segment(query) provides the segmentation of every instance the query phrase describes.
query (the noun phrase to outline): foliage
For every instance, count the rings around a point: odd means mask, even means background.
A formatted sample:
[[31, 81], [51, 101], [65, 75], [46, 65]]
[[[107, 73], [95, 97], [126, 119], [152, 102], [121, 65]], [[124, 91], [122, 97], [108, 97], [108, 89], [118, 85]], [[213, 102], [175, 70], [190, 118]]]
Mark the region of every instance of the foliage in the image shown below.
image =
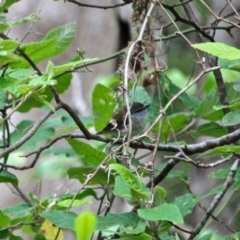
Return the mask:
[[[31, 193], [22, 193], [26, 201], [0, 210], [0, 239], [21, 240], [21, 236], [16, 236], [15, 229], [39, 239], [64, 239], [64, 230], [73, 231], [79, 240], [90, 239], [94, 232], [98, 235], [98, 239], [180, 239], [183, 232], [189, 233], [189, 239], [238, 239], [240, 235], [238, 227], [224, 236], [212, 230], [207, 233], [207, 220], [220, 222], [229, 230], [226, 220], [219, 219], [218, 215], [234, 201], [233, 195], [239, 196], [240, 181], [238, 140], [240, 139], [240, 132], [236, 127], [240, 122], [240, 94], [239, 79], [231, 72], [240, 70], [240, 50], [232, 46], [215, 41], [215, 31], [219, 30], [220, 19], [212, 24], [213, 30], [209, 27], [205, 28], [184, 16], [193, 13], [185, 8], [186, 14], [175, 5], [168, 5], [172, 1], [150, 2], [142, 5], [134, 0], [133, 5], [132, 27], [140, 26], [141, 31], [147, 29], [146, 34], [138, 30], [138, 40], [131, 42], [125, 53], [124, 61], [119, 72], [95, 85], [91, 95], [93, 116], [80, 116], [66, 103], [62, 101], [61, 96], [70, 86], [72, 81], [72, 73], [88, 65], [100, 63], [103, 59], [87, 59], [77, 56], [59, 65], [54, 64], [52, 58], [64, 52], [72, 43], [76, 34], [77, 23], [69, 23], [49, 31], [42, 40], [24, 44], [19, 41], [8, 38], [5, 32], [14, 26], [41, 20], [35, 13], [20, 19], [8, 20], [3, 13], [17, 1], [9, 0], [0, 7], [1, 18], [0, 31], [0, 65], [0, 100], [2, 145], [1, 159], [0, 184], [8, 183], [20, 189], [21, 178], [11, 170], [15, 169], [23, 171], [35, 167], [40, 158], [47, 160], [53, 167], [55, 157], [62, 166], [62, 173], [82, 184], [78, 191], [42, 198]], [[191, 44], [188, 38], [188, 50], [196, 53], [200, 67], [195, 69], [193, 77], [189, 77], [178, 69], [165, 70], [158, 62], [156, 40], [153, 36], [156, 25], [147, 18], [154, 18], [153, 7], [161, 9], [162, 13], [177, 29], [177, 34], [170, 28], [173, 34], [160, 37], [163, 41], [167, 40], [171, 42], [175, 37], [187, 39], [187, 32], [197, 32], [202, 42], [204, 37], [210, 42]], [[129, 102], [137, 101], [149, 106], [148, 111], [148, 126], [137, 137], [127, 133], [125, 137], [113, 135], [107, 137], [90, 133], [89, 129], [94, 128], [98, 132], [110, 121], [116, 109]], [[193, 167], [211, 169], [209, 176], [203, 175], [209, 183], [208, 191], [199, 195], [192, 190], [190, 172]], [[43, 116], [37, 121], [23, 120], [10, 132], [9, 127], [11, 117], [18, 112], [27, 114], [34, 108], [38, 108]], [[132, 206], [132, 210], [112, 213], [113, 200], [118, 197]], [[225, 18], [225, 31], [235, 27], [239, 32], [239, 15], [235, 23]], [[136, 150], [145, 150], [152, 160], [144, 164]], [[99, 205], [98, 212], [82, 211], [79, 207], [89, 208], [92, 204]], [[193, 214], [198, 207], [205, 209], [201, 214], [201, 218], [194, 219]], [[25, 165], [18, 159], [33, 156], [32, 162]], [[200, 202], [211, 198], [210, 203], [206, 210]], [[56, 143], [61, 139], [65, 139], [66, 147], [61, 147]], [[206, 8], [205, 1], [199, 1], [197, 8]], [[183, 30], [179, 22], [183, 22], [192, 28]], [[39, 71], [39, 64], [46, 62], [45, 71]], [[190, 225], [192, 230], [188, 231], [178, 224]], [[201, 51], [208, 54], [204, 61], [200, 58]], [[223, 80], [223, 73], [228, 77], [234, 76], [231, 81]], [[220, 202], [225, 196], [230, 196], [226, 201]], [[202, 79], [202, 92], [198, 91]], [[81, 129], [81, 134], [72, 132]], [[222, 210], [213, 212], [218, 206]], [[181, 5], [191, 6], [188, 2]], [[170, 15], [176, 17], [175, 22]], [[50, 174], [56, 173], [54, 168]], [[115, 91], [120, 86], [121, 91]], [[178, 169], [173, 169], [178, 164]], [[215, 179], [220, 181], [210, 182]], [[235, 222], [239, 221], [236, 216]]]

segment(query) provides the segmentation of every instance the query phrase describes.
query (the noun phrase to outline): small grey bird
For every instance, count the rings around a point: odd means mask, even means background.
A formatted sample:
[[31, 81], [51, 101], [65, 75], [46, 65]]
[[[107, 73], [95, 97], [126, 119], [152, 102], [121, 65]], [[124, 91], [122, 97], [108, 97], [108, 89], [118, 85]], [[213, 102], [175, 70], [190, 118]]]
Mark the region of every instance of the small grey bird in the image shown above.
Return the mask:
[[[136, 135], [142, 132], [144, 129], [147, 123], [148, 118], [148, 114], [147, 109], [150, 105], [145, 105], [139, 102], [133, 102], [130, 106], [131, 117], [132, 123], [132, 135]], [[102, 134], [115, 132], [116, 134], [117, 130], [119, 130], [121, 135], [127, 134], [128, 132], [128, 117], [126, 117], [127, 113], [127, 107], [126, 105], [123, 107], [115, 114], [114, 115], [112, 119], [102, 131], [98, 132], [98, 134]], [[125, 125], [124, 123], [125, 120]]]

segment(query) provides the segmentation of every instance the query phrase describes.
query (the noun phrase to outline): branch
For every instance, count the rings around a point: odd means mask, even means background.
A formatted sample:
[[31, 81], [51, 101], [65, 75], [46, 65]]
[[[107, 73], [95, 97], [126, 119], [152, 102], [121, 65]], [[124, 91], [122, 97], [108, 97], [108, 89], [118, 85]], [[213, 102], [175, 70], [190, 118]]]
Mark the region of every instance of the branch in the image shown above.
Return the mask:
[[[35, 123], [25, 136], [20, 139], [19, 141], [7, 148], [3, 151], [0, 154], [0, 159], [7, 155], [8, 154], [22, 146], [25, 142], [31, 138], [39, 128], [54, 112], [53, 110], [49, 111], [44, 115], [40, 118], [41, 119], [35, 122]], [[55, 107], [55, 111], [59, 109], [60, 109], [60, 107], [59, 105]]]
[[107, 10], [105, 9], [110, 9], [120, 7], [122, 7], [129, 4], [130, 3], [124, 2], [126, 3], [117, 4], [108, 6], [104, 6], [89, 4], [82, 3], [75, 0], [65, 0], [68, 2], [73, 3], [81, 7], [95, 8], [102, 9]]
[[234, 180], [234, 176], [235, 176], [239, 166], [239, 161], [240, 161], [239, 159], [235, 161], [231, 168], [231, 170], [224, 184], [225, 188], [222, 191], [215, 195], [215, 196], [212, 202], [207, 210], [205, 215], [202, 219], [194, 229], [191, 234], [188, 240], [194, 240], [194, 239], [199, 233], [204, 226], [207, 221], [212, 214], [214, 210], [221, 200], [230, 186], [231, 186]]

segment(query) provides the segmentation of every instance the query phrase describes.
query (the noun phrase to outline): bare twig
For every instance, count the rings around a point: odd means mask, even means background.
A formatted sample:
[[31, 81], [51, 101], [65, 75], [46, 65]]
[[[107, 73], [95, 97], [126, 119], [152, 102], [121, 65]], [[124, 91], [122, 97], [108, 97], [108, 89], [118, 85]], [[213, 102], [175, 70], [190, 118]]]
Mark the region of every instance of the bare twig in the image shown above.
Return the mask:
[[89, 4], [82, 3], [75, 0], [65, 0], [68, 2], [73, 3], [81, 7], [95, 8], [100, 9], [105, 9], [103, 10], [110, 9], [120, 7], [122, 7], [128, 4], [130, 4], [125, 2], [125, 3], [111, 5], [109, 6], [104, 6]]

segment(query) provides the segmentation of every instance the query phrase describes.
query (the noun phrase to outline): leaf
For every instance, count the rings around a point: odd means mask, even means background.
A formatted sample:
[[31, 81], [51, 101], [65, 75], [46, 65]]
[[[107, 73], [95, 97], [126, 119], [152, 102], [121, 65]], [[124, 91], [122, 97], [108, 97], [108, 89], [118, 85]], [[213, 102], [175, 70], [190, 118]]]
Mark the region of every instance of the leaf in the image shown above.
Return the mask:
[[236, 48], [230, 46], [223, 43], [217, 42], [209, 42], [207, 43], [193, 44], [192, 47], [193, 47], [200, 50], [222, 59], [233, 60], [240, 59], [240, 50]]
[[240, 59], [233, 60], [229, 60], [223, 59], [220, 58], [218, 61], [219, 66], [225, 68], [230, 69], [236, 71], [238, 71], [239, 73], [240, 69]]
[[16, 217], [21, 218], [28, 215], [32, 210], [34, 208], [25, 203], [21, 203], [14, 206], [10, 207], [8, 207], [2, 210], [3, 213], [9, 216], [13, 216]]
[[20, 43], [16, 41], [10, 40], [0, 40], [0, 49], [3, 50], [8, 51], [12, 51], [16, 50]]
[[[134, 206], [138, 206], [142, 204], [142, 196], [135, 196], [138, 195], [133, 193], [135, 192], [131, 191], [130, 187], [126, 185], [126, 184], [120, 176], [116, 176], [115, 179], [114, 192], [113, 190], [114, 195], [119, 196], [125, 199], [129, 204]], [[144, 199], [144, 194], [143, 197]]]
[[20, 0], [6, 0], [8, 1], [4, 1], [4, 3], [0, 5], [2, 5], [0, 8], [0, 13], [2, 13], [7, 10], [10, 6], [19, 1]]
[[15, 175], [11, 173], [6, 170], [2, 169], [0, 173], [0, 183], [6, 182], [7, 183], [18, 184], [18, 179]]
[[124, 235], [124, 237], [121, 237], [120, 240], [151, 240], [153, 239], [151, 235], [144, 233], [137, 235], [128, 234], [130, 235]]
[[11, 235], [9, 239], [10, 240], [24, 240], [19, 236]]
[[[28, 57], [36, 64], [37, 64], [43, 61], [44, 60], [51, 58], [54, 55], [55, 47], [57, 43], [57, 38], [56, 38], [54, 39], [53, 39], [42, 41], [31, 43], [23, 44], [22, 47], [23, 50]], [[10, 64], [10, 66], [14, 66], [16, 68], [26, 68], [30, 66], [30, 64], [25, 60], [24, 62], [17, 64], [13, 64], [15, 65]]]
[[163, 188], [159, 186], [156, 186], [154, 189], [154, 195], [153, 202], [154, 206], [158, 206], [164, 203], [165, 202], [166, 194], [166, 190]]
[[209, 122], [211, 123], [206, 123], [199, 126], [196, 131], [191, 132], [191, 135], [196, 138], [198, 137], [205, 136], [210, 136], [218, 138], [219, 137], [226, 135], [229, 132], [226, 129], [217, 123], [213, 122]]
[[[55, 130], [55, 128], [61, 125], [62, 123], [59, 119], [55, 118], [51, 118], [44, 122], [45, 123], [41, 125], [37, 132], [27, 141], [20, 147], [19, 146], [18, 151], [22, 150], [33, 151], [34, 149], [38, 149], [38, 145], [37, 143], [50, 140], [54, 134]], [[20, 140], [30, 129], [33, 125], [35, 121], [26, 120], [24, 120], [18, 124], [15, 130], [11, 135], [11, 139], [13, 143], [14, 143]]]
[[[128, 187], [135, 191], [135, 192], [140, 194], [141, 195], [137, 197], [140, 197], [144, 199], [148, 197], [149, 192], [149, 188], [148, 188], [139, 180], [138, 180], [130, 170], [122, 165], [118, 164], [110, 164], [109, 167], [115, 171], [120, 175], [122, 179]], [[133, 190], [130, 194], [134, 194]]]
[[2, 65], [9, 64], [9, 66], [11, 66], [22, 63], [23, 61], [24, 63], [24, 59], [21, 57], [15, 54], [10, 51], [0, 51], [0, 64]]
[[229, 174], [230, 170], [230, 167], [225, 167], [225, 168], [217, 170], [217, 171], [210, 174], [209, 177], [215, 179], [226, 179]]
[[107, 216], [97, 216], [97, 225], [96, 230], [104, 230], [109, 228], [112, 226], [120, 225], [129, 226], [136, 226], [140, 220], [139, 216], [136, 213], [132, 212], [125, 212], [127, 213], [113, 214], [107, 214]]
[[45, 75], [48, 77], [45, 79], [49, 80], [53, 78], [54, 74], [54, 67], [55, 67], [53, 63], [50, 61], [48, 61], [48, 64], [46, 68]]
[[72, 42], [75, 36], [77, 27], [76, 23], [69, 23], [67, 24], [53, 29], [49, 32], [48, 32], [43, 40], [43, 41], [54, 40], [52, 39], [57, 39], [56, 46], [55, 44], [54, 51], [54, 55], [51, 56], [57, 55], [63, 52]]
[[29, 16], [14, 20], [13, 20], [9, 22], [11, 26], [15, 26], [25, 23], [31, 22], [35, 22], [41, 19], [41, 17], [35, 13], [31, 13]]
[[59, 75], [65, 72], [70, 70], [73, 71], [76, 69], [78, 69], [82, 66], [83, 66], [87, 63], [94, 61], [95, 61], [98, 59], [96, 58], [92, 59], [84, 59], [78, 60], [71, 62], [66, 63], [62, 65], [56, 66], [54, 68], [54, 76]]
[[168, 174], [167, 178], [174, 178], [179, 180], [185, 183], [185, 184], [189, 184], [190, 183], [190, 179], [188, 177], [185, 172], [181, 171], [172, 171]]
[[[193, 114], [191, 113], [177, 113], [170, 115], [163, 118], [162, 127], [161, 137], [164, 141], [170, 135], [172, 135], [172, 131], [176, 134], [177, 132], [181, 130], [188, 125], [193, 116]], [[156, 133], [158, 132], [158, 125], [154, 128], [153, 132]]]
[[131, 90], [129, 93], [129, 101], [131, 102], [135, 102], [133, 101], [149, 104], [150, 102], [151, 101], [149, 96], [145, 88], [141, 86], [137, 86], [132, 89]]
[[226, 157], [230, 156], [233, 153], [240, 153], [240, 148], [237, 146], [232, 144], [230, 145], [226, 145], [214, 148], [214, 149], [207, 151], [203, 153], [202, 154], [201, 156], [205, 155], [206, 156], [213, 156], [220, 155]]
[[223, 117], [222, 122], [224, 126], [232, 126], [240, 123], [240, 110], [236, 111], [233, 111], [228, 113]]
[[69, 144], [73, 149], [87, 165], [97, 166], [105, 159], [107, 155], [104, 153], [92, 147], [88, 144], [74, 139], [67, 139], [67, 141]]
[[[67, 172], [70, 179], [77, 179], [82, 183], [84, 183], [86, 181], [88, 173], [90, 175], [91, 175], [93, 171], [93, 168], [91, 167], [87, 167], [83, 166], [85, 167], [75, 167], [69, 168]], [[114, 179], [113, 176], [109, 176], [109, 174], [108, 172], [103, 170], [104, 169], [100, 169], [96, 174], [88, 183], [88, 185], [100, 185], [104, 186], [104, 185], [113, 183]]]
[[[54, 226], [50, 221], [46, 220], [45, 220], [42, 225], [41, 227], [41, 231], [45, 237], [46, 239], [47, 240], [54, 240], [54, 239], [58, 240], [62, 240], [64, 239], [63, 235], [63, 231], [57, 227]], [[56, 237], [57, 235], [57, 239]]]
[[7, 98], [7, 94], [6, 91], [1, 91], [0, 89], [0, 110], [4, 109]]
[[56, 225], [56, 226], [60, 228], [67, 229], [74, 231], [75, 230], [74, 225], [77, 216], [75, 213], [71, 212], [67, 212], [58, 210], [53, 210], [55, 211], [48, 212], [44, 212], [40, 214], [42, 217], [48, 220], [52, 223]]
[[214, 90], [210, 92], [207, 96], [205, 96], [203, 100], [195, 110], [195, 112], [196, 114], [204, 119], [212, 121], [216, 121], [222, 119], [223, 115], [224, 117], [222, 109], [218, 110], [215, 110], [214, 107], [215, 106], [220, 104], [218, 94], [215, 88]]
[[95, 229], [97, 224], [97, 220], [96, 215], [91, 212], [84, 212], [77, 217], [75, 223], [75, 229], [77, 237], [78, 240], [89, 240], [91, 237]]
[[[67, 90], [70, 85], [72, 77], [72, 74], [68, 73], [63, 76], [58, 77], [57, 80], [55, 87], [58, 93], [60, 94]], [[46, 102], [41, 101], [35, 101], [34, 96], [30, 96], [24, 103], [23, 105], [18, 108], [18, 111], [24, 113], [29, 111], [33, 108], [41, 108]], [[53, 99], [53, 95], [49, 88], [46, 88], [42, 90], [41, 95], [44, 96], [45, 101], [47, 101], [49, 104], [52, 99]]]
[[[167, 75], [160, 73], [159, 75], [160, 77], [161, 87], [163, 87], [164, 94], [170, 99], [171, 98], [181, 91], [181, 88], [180, 88], [171, 81], [171, 79], [169, 79]], [[185, 106], [186, 107], [189, 109], [194, 109], [198, 106], [199, 102], [200, 101], [196, 98], [190, 95], [185, 92], [183, 92], [178, 98], [180, 99]], [[164, 103], [163, 106], [165, 106]]]
[[114, 111], [116, 107], [116, 100], [114, 100], [114, 97], [115, 93], [109, 88], [108, 88], [101, 84], [97, 84], [94, 89], [92, 95], [92, 106], [93, 114], [95, 118], [95, 129], [98, 131], [103, 129], [107, 124], [112, 117]]
[[178, 208], [180, 211], [182, 216], [184, 217], [189, 214], [193, 212], [192, 211], [195, 206], [203, 197], [199, 197], [192, 194], [187, 193], [187, 194], [181, 196], [176, 198], [174, 204], [179, 207]]
[[183, 223], [183, 219], [179, 209], [176, 205], [164, 203], [163, 205], [159, 206], [149, 209], [139, 209], [138, 212], [139, 216], [144, 219], [150, 221], [169, 221], [174, 222]]
[[64, 200], [57, 203], [56, 206], [60, 206], [59, 207], [67, 209], [71, 203], [71, 208], [78, 207], [84, 204], [90, 204], [93, 202], [90, 200], [81, 200], [75, 199], [72, 203], [72, 199], [66, 199], [68, 200]]
[[9, 225], [11, 221], [9, 217], [1, 211], [0, 212], [0, 228], [1, 228], [5, 227]]

